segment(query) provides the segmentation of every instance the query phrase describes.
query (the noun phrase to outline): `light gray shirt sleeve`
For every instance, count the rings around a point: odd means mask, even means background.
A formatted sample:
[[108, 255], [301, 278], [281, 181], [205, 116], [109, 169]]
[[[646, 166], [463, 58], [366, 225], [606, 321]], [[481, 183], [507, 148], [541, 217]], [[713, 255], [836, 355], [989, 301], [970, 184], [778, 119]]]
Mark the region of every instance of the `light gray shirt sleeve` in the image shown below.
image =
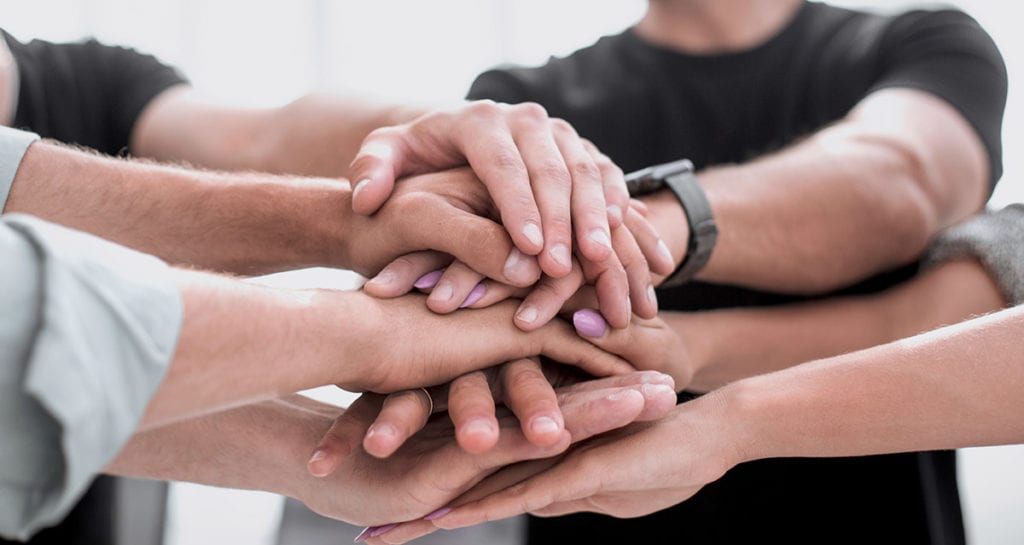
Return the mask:
[[1008, 303], [1012, 305], [1024, 304], [1024, 204], [1011, 204], [998, 211], [987, 211], [977, 215], [961, 224], [952, 227], [938, 234], [930, 245], [924, 260], [925, 266], [932, 266], [948, 260], [965, 257], [975, 258], [981, 263], [999, 287]]
[[0, 212], [4, 209], [13, 182], [21, 161], [29, 146], [39, 138], [37, 134], [18, 130], [0, 125]]
[[95, 477], [114, 457], [133, 432], [147, 404], [171, 362], [184, 316], [180, 294], [164, 262], [95, 237], [23, 215], [4, 215], [0, 217], [0, 451], [0, 536], [22, 539], [61, 520]]

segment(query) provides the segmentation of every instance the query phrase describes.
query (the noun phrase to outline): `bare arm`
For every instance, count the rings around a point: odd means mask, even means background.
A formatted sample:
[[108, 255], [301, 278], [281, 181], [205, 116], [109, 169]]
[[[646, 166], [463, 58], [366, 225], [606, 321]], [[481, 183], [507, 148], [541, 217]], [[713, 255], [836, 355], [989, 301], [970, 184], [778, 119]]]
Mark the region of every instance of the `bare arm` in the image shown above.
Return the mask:
[[[987, 195], [988, 167], [981, 141], [965, 119], [949, 104], [924, 92], [902, 89], [876, 91], [861, 102], [844, 119], [783, 150], [745, 164], [714, 167], [697, 174], [710, 200], [720, 231], [717, 247], [699, 279], [784, 292], [812, 293], [831, 290], [916, 259], [934, 233], [979, 210]], [[664, 237], [677, 261], [686, 253], [687, 232], [684, 213], [671, 195], [663, 192], [644, 199], [652, 210], [649, 217]]]

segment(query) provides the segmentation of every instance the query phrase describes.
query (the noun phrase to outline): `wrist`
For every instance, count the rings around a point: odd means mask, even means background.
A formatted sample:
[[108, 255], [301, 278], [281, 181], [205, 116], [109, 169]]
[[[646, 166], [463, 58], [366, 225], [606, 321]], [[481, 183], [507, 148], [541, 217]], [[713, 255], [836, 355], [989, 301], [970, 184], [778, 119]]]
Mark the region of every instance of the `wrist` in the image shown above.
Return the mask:
[[690, 234], [688, 220], [686, 213], [678, 199], [667, 189], [662, 189], [639, 199], [648, 206], [648, 219], [668, 247], [673, 258], [674, 266], [678, 267], [686, 257], [688, 249]]
[[316, 290], [310, 299], [308, 311], [303, 312], [301, 330], [310, 332], [302, 342], [315, 347], [316, 353], [304, 363], [309, 377], [302, 389], [334, 384], [351, 391], [371, 391], [382, 379], [375, 373], [382, 367], [377, 364], [386, 357], [381, 348], [388, 345], [388, 339], [381, 336], [382, 332], [399, 328], [400, 317], [386, 315], [382, 306], [383, 302], [360, 291]]

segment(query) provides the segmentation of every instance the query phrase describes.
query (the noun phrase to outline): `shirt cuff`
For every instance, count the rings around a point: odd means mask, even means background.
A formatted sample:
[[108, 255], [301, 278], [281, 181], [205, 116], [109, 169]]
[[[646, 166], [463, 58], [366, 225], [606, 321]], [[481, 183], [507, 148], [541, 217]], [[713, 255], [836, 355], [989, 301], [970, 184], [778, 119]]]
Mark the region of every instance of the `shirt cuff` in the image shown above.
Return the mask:
[[0, 212], [4, 209], [13, 182], [23, 157], [32, 143], [40, 138], [36, 133], [21, 131], [0, 125]]
[[36, 266], [20, 269], [37, 278], [6, 283], [13, 292], [24, 286], [35, 286], [35, 293], [20, 299], [34, 302], [19, 312], [35, 322], [24, 330], [32, 333], [20, 360], [4, 362], [0, 378], [16, 376], [16, 382], [0, 380], [0, 397], [15, 405], [0, 415], [0, 434], [7, 445], [0, 447], [0, 534], [23, 538], [65, 516], [98, 473], [116, 456], [135, 430], [148, 403], [171, 363], [181, 326], [184, 305], [169, 269], [162, 261], [89, 235], [22, 215], [4, 215], [0, 227], [29, 245]]

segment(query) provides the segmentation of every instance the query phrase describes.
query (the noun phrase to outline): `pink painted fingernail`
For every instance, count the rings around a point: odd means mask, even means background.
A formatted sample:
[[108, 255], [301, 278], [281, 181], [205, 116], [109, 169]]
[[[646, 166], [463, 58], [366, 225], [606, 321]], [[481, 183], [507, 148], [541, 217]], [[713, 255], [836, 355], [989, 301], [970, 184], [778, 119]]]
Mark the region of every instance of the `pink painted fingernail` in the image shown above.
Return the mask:
[[452, 511], [452, 507], [443, 507], [423, 517], [423, 519], [431, 521], [442, 517]]
[[355, 543], [359, 543], [363, 541], [368, 537], [370, 532], [377, 527], [370, 526], [363, 529], [355, 538], [353, 542]]
[[594, 338], [601, 337], [607, 332], [607, 323], [597, 311], [589, 309], [585, 309], [577, 311], [573, 315], [573, 323], [575, 328], [578, 333], [585, 336]]
[[463, 303], [460, 306], [460, 308], [466, 308], [478, 302], [484, 295], [486, 291], [486, 286], [482, 283], [478, 283], [467, 296]]
[[397, 523], [393, 523], [382, 526], [379, 526], [370, 531], [368, 538], [372, 538], [377, 537], [397, 527]]
[[429, 289], [434, 287], [441, 277], [444, 271], [442, 268], [428, 273], [422, 276], [414, 283], [414, 287], [418, 289]]

